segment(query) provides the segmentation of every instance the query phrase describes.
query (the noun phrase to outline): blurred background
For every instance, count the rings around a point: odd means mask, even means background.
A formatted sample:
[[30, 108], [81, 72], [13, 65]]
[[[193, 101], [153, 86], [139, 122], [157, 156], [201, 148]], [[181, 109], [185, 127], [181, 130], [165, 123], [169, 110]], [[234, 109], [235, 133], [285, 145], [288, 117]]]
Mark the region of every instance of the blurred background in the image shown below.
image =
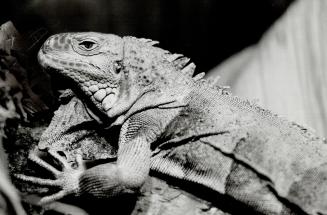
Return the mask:
[[93, 31], [108, 32], [120, 35], [129, 35], [154, 39], [160, 41], [160, 46], [173, 52], [182, 53], [192, 59], [197, 64], [198, 71], [207, 71], [215, 66], [223, 60], [247, 46], [256, 42], [271, 25], [288, 7], [292, 0], [253, 0], [249, 1], [239, 0], [218, 1], [214, 0], [96, 0], [2, 0], [0, 7], [0, 17], [1, 23], [12, 20], [17, 29], [22, 33], [30, 33], [40, 28], [44, 28], [51, 33], [67, 31]]

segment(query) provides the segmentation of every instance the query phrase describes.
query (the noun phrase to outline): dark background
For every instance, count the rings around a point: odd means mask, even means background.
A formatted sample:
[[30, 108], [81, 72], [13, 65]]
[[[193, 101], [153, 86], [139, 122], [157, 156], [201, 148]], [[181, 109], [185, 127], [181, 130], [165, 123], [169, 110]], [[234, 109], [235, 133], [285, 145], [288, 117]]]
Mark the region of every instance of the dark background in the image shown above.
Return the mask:
[[[160, 41], [160, 46], [173, 52], [182, 53], [192, 59], [198, 67], [197, 72], [207, 71], [218, 64], [223, 60], [247, 46], [257, 42], [264, 32], [286, 9], [293, 0], [195, 0], [77, 0], [16, 0], [2, 1], [0, 7], [0, 19], [1, 23], [12, 20], [20, 33], [32, 35], [35, 31], [42, 29], [49, 34], [66, 31], [97, 31], [113, 33], [120, 35], [129, 35], [154, 39]], [[41, 43], [47, 38], [41, 38]]]

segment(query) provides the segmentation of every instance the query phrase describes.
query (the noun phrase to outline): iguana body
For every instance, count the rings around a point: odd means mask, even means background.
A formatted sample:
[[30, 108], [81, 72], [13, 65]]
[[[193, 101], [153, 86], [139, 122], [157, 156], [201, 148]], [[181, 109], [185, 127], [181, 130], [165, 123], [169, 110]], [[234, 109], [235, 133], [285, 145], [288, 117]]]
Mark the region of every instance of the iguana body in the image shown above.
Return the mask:
[[39, 59], [42, 66], [54, 68], [57, 72], [74, 81], [76, 90], [86, 98], [97, 108], [100, 117], [116, 120], [112, 125], [121, 125], [117, 156], [117, 163], [103, 164], [75, 174], [70, 172], [55, 181], [49, 181], [26, 177], [21, 177], [29, 181], [52, 185], [75, 183], [74, 189], [69, 191], [66, 185], [61, 193], [46, 200], [58, 198], [68, 193], [88, 193], [98, 197], [109, 197], [137, 191], [149, 174], [150, 169], [184, 180], [195, 182], [250, 206], [255, 210], [267, 214], [290, 214], [286, 206], [297, 207], [300, 211], [310, 214], [327, 214], [327, 161], [327, 146], [324, 140], [316, 137], [303, 128], [280, 118], [250, 103], [217, 90], [204, 81], [193, 79], [190, 74], [194, 71], [194, 64], [187, 64], [187, 59], [153, 46], [153, 41], [141, 39], [89, 32], [85, 33], [59, 34], [48, 39], [39, 53]]

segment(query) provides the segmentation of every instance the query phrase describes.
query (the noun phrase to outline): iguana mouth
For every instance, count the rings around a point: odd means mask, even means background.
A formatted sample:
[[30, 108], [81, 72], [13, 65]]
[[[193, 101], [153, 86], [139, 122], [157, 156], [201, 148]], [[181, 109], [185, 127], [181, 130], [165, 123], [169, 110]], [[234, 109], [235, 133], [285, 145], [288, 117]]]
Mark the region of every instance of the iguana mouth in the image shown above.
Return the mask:
[[[96, 101], [102, 109], [106, 112], [112, 108], [117, 99], [117, 92], [116, 88], [107, 87], [99, 83], [90, 86], [86, 88], [83, 88], [92, 94], [92, 100]], [[101, 88], [103, 89], [98, 89]]]

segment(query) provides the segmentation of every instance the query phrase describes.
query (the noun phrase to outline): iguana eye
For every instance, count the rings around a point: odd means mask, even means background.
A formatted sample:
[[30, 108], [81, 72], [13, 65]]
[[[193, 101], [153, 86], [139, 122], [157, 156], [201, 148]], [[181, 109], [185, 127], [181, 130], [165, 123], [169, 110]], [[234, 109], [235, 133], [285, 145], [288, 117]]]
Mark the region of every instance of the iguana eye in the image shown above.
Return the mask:
[[87, 50], [91, 50], [95, 48], [96, 47], [96, 43], [92, 41], [88, 40], [84, 41], [83, 41], [78, 44], [81, 48]]

